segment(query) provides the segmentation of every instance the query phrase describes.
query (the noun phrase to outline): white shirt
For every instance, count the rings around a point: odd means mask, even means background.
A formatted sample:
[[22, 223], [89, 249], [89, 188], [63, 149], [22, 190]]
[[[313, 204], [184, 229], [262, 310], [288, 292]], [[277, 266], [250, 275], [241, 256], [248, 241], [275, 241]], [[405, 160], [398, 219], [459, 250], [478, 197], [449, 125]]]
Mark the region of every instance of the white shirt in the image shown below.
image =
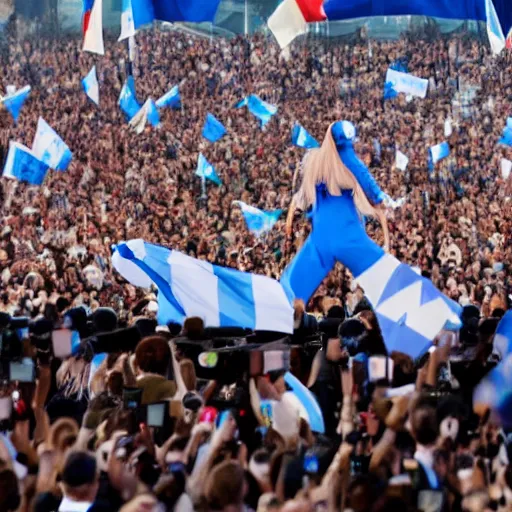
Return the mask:
[[65, 496], [64, 497], [59, 507], [58, 512], [87, 512], [93, 503], [89, 502], [82, 501], [80, 502], [72, 500]]

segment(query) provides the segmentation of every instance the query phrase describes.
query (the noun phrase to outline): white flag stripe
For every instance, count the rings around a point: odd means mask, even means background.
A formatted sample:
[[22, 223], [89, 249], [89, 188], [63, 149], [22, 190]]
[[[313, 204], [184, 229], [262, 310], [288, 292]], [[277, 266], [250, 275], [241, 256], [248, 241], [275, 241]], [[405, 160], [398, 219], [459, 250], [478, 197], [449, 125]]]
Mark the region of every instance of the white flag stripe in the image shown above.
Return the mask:
[[295, 0], [284, 0], [277, 8], [268, 20], [268, 26], [276, 38], [281, 48], [288, 46], [297, 36], [306, 33], [307, 29], [307, 23], [300, 9]]
[[383, 292], [393, 273], [400, 264], [398, 260], [390, 254], [386, 254], [371, 267], [357, 278], [357, 283], [364, 291], [370, 303], [374, 305], [378, 303]]
[[102, 0], [95, 0], [91, 12], [88, 28], [85, 34], [84, 40], [83, 51], [86, 51], [99, 54], [100, 55], [104, 55], [103, 26], [102, 20], [103, 14], [103, 4]]

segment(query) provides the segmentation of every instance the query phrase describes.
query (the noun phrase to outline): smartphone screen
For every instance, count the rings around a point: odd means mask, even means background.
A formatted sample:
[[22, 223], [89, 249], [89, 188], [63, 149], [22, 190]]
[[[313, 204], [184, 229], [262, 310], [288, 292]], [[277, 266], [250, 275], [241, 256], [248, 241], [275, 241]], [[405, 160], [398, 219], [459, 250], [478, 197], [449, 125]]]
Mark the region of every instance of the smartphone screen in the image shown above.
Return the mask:
[[147, 405], [147, 423], [146, 421], [148, 427], [163, 427], [164, 423], [166, 408], [166, 403], [158, 403], [152, 404]]
[[0, 398], [0, 421], [3, 421], [8, 420], [11, 418], [12, 410], [12, 398], [10, 397], [2, 397], [4, 398]]
[[[368, 365], [368, 375], [371, 382], [375, 382], [387, 378], [390, 382], [393, 377], [393, 360], [384, 356], [373, 356], [369, 358]], [[386, 367], [386, 362], [387, 364], [387, 370]]]
[[52, 332], [52, 339], [53, 353], [56, 358], [63, 359], [68, 357], [73, 354], [74, 350], [79, 346], [80, 342], [80, 338], [78, 332], [65, 329], [60, 329]]
[[18, 381], [19, 382], [34, 382], [35, 377], [34, 366], [33, 362], [32, 361], [28, 362], [9, 362], [9, 380], [12, 382]]
[[125, 388], [123, 391], [123, 401], [125, 409], [137, 409], [141, 403], [142, 393], [142, 389], [138, 388]]

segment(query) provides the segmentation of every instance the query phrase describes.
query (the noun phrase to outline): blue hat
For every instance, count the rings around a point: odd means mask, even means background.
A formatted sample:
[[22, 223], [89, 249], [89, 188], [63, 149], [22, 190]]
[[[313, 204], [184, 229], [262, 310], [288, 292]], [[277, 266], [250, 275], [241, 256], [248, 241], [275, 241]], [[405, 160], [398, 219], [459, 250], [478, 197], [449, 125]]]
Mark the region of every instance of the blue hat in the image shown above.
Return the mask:
[[351, 122], [347, 121], [337, 121], [333, 126], [331, 131], [335, 142], [337, 146], [342, 145], [348, 141], [353, 141], [356, 136], [356, 128]]

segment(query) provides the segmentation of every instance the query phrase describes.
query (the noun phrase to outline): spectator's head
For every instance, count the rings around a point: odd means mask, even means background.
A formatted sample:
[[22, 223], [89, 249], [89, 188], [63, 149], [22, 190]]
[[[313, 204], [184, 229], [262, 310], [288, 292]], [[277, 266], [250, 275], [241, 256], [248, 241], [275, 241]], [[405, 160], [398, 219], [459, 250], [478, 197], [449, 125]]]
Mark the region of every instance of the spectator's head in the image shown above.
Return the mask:
[[224, 461], [213, 468], [207, 479], [205, 486], [205, 496], [207, 504], [210, 510], [219, 512], [229, 510], [230, 507], [236, 507], [242, 505], [245, 492], [245, 476], [243, 468], [237, 462], [231, 461]]
[[203, 337], [204, 331], [204, 322], [201, 318], [197, 317], [190, 317], [185, 320], [183, 327], [183, 333], [188, 339], [193, 340], [199, 340]]
[[144, 373], [154, 373], [160, 375], [165, 376], [168, 370], [171, 358], [171, 351], [168, 343], [162, 336], [151, 336], [144, 339], [137, 345], [135, 352], [135, 363], [139, 370]]
[[417, 443], [424, 446], [430, 446], [434, 444], [438, 438], [439, 432], [436, 410], [434, 407], [423, 403], [416, 406], [411, 415], [411, 432]]
[[17, 511], [21, 503], [21, 499], [18, 488], [18, 481], [15, 473], [7, 468], [0, 471], [0, 510], [7, 512], [13, 512]]
[[71, 452], [67, 458], [61, 476], [61, 481], [62, 487], [65, 497], [73, 501], [84, 502], [94, 502], [99, 486], [96, 458], [84, 452]]

